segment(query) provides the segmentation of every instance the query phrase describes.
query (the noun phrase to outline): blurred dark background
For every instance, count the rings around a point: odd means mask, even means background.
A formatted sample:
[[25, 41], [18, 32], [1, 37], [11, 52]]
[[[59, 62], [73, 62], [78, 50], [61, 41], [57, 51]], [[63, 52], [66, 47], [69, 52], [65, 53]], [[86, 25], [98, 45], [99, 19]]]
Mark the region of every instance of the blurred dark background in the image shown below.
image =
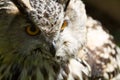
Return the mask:
[[91, 16], [95, 19], [99, 20], [103, 25], [103, 26], [109, 30], [110, 34], [112, 34], [114, 37], [116, 43], [120, 46], [120, 0], [83, 0], [84, 4], [85, 2], [87, 14]]

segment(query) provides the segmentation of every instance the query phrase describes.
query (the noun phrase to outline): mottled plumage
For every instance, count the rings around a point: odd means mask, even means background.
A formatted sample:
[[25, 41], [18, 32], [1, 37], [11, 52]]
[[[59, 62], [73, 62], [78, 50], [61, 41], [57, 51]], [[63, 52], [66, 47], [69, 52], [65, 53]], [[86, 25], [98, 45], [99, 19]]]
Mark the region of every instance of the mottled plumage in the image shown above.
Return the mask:
[[98, 21], [88, 16], [87, 16], [84, 3], [80, 0], [0, 0], [0, 80], [120, 80], [120, 50], [113, 41], [114, 41], [113, 37], [109, 33], [107, 30], [103, 29], [102, 24]]

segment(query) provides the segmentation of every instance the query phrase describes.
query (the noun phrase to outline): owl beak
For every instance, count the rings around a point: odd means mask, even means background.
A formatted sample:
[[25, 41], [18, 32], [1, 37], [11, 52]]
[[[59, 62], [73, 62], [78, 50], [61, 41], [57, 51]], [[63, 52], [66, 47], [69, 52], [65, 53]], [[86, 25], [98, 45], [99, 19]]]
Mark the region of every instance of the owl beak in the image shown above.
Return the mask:
[[55, 43], [52, 43], [50, 46], [50, 53], [53, 54], [51, 55], [55, 57], [56, 52]]

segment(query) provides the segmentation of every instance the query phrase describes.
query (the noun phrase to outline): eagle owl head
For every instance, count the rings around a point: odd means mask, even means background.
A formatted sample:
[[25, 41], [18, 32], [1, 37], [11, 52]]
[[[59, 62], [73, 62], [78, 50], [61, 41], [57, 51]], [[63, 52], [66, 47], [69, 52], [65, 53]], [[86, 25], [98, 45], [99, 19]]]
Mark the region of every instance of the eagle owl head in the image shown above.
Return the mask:
[[[0, 65], [2, 65], [0, 68], [0, 79], [7, 80], [7, 79], [14, 80], [18, 80], [16, 79], [23, 80], [33, 79], [38, 80], [49, 80], [56, 80], [58, 74], [61, 66], [61, 62], [58, 62], [59, 56], [63, 60], [67, 60], [70, 58], [74, 57], [79, 50], [85, 45], [86, 41], [86, 29], [85, 25], [86, 21], [86, 13], [84, 8], [84, 4], [81, 1], [77, 0], [51, 0], [53, 1], [45, 0], [6, 0], [4, 1], [0, 1], [2, 6], [2, 8], [0, 5], [0, 33], [1, 31], [0, 38]], [[57, 61], [56, 59], [57, 56]]]

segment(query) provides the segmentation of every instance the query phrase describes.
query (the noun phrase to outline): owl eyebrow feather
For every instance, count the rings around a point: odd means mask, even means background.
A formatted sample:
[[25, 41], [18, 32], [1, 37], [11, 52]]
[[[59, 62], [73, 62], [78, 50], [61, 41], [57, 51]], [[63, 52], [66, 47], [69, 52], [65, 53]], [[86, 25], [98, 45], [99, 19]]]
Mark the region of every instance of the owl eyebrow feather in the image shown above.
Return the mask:
[[26, 4], [21, 0], [11, 0], [16, 6], [18, 9], [25, 17], [28, 22], [31, 23], [32, 26], [36, 26], [35, 25], [32, 19], [31, 20], [29, 13], [30, 15], [30, 10]]
[[69, 4], [70, 0], [68, 0], [65, 5], [64, 11], [66, 11], [67, 8]]
[[70, 0], [57, 0], [55, 1], [63, 5], [64, 6], [64, 10], [65, 12], [69, 4]]
[[28, 14], [28, 10], [27, 12], [28, 8], [21, 0], [11, 0], [16, 6], [22, 14], [27, 15]]

